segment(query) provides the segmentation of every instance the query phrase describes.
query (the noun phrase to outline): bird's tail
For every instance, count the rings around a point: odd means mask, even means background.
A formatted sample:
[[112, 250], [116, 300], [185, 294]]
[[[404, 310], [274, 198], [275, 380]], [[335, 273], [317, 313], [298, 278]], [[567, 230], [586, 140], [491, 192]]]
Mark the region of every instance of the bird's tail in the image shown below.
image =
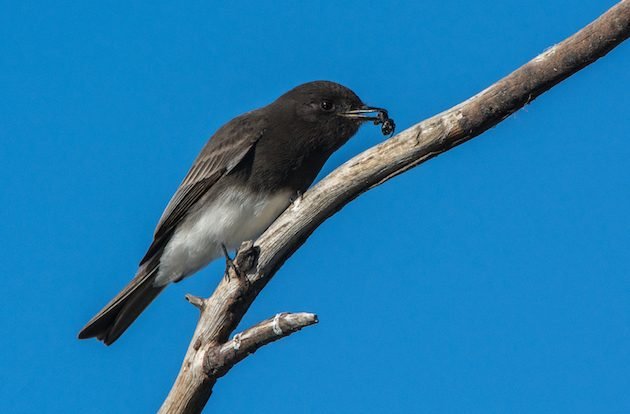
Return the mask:
[[[158, 273], [159, 260], [148, 262], [141, 266], [136, 275], [126, 287], [115, 297], [97, 314], [88, 322], [78, 335], [79, 339], [95, 337], [107, 345], [113, 344], [135, 320], [146, 307], [155, 299], [165, 286], [154, 286], [154, 281]], [[150, 262], [158, 262], [154, 264]]]

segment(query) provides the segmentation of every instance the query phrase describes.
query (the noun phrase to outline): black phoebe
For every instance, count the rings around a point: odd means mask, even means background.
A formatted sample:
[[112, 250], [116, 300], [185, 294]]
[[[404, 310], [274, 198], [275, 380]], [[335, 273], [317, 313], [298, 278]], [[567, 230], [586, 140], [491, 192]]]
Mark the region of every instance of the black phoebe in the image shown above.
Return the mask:
[[153, 241], [141, 262], [135, 276], [125, 288], [88, 322], [78, 335], [80, 339], [95, 337], [108, 345], [114, 342], [169, 283], [179, 281], [196, 272], [223, 254], [223, 248], [235, 249], [244, 241], [256, 239], [288, 206], [292, 197], [305, 191], [314, 180], [328, 158], [357, 132], [362, 122], [368, 120], [381, 125], [384, 135], [393, 132], [394, 124], [384, 109], [367, 107], [353, 91], [339, 84], [327, 81], [314, 81], [294, 88], [269, 105], [237, 117], [220, 128], [204, 147], [164, 211], [155, 230]]

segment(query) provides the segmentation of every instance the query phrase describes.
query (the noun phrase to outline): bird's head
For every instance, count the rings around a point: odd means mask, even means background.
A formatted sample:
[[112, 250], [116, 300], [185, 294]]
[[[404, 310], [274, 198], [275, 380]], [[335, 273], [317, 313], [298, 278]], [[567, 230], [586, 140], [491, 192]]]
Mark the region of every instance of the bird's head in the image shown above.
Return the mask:
[[328, 81], [314, 81], [297, 86], [280, 97], [275, 103], [291, 110], [301, 121], [310, 124], [312, 128], [319, 130], [324, 135], [328, 135], [341, 145], [355, 134], [363, 122], [371, 121], [375, 124], [382, 124], [381, 128], [384, 135], [392, 134], [395, 127], [393, 120], [388, 117], [387, 109], [366, 106], [359, 97], [350, 89], [340, 84]]

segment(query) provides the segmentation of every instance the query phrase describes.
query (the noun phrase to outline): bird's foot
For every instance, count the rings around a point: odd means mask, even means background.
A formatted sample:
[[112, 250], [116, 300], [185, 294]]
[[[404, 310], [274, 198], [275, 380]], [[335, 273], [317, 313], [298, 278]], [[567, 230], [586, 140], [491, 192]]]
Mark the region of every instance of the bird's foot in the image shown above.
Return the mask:
[[237, 277], [241, 277], [240, 272], [238, 268], [235, 264], [233, 259], [230, 257], [227, 249], [225, 245], [222, 242], [221, 246], [225, 259], [226, 262], [225, 277], [229, 282], [230, 278], [230, 269], [232, 269], [237, 276]]

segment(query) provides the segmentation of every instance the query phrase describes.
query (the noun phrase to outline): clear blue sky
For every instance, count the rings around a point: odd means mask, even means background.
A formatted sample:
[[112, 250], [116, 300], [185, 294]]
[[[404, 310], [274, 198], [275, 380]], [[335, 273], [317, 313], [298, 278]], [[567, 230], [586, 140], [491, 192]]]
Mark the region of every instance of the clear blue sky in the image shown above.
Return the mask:
[[[224, 266], [218, 262], [188, 281], [168, 289], [114, 346], [107, 348], [96, 342], [75, 340], [81, 326], [128, 281], [149, 243], [156, 220], [203, 143], [221, 125], [238, 114], [263, 105], [297, 84], [316, 79], [335, 80], [353, 88], [367, 103], [387, 107], [401, 129], [464, 100], [588, 23], [616, 2], [610, 0], [454, 1], [360, 1], [344, 2], [225, 2], [4, 2], [0, 16], [0, 174], [2, 180], [0, 356], [2, 413], [142, 413], [156, 410], [170, 388], [195, 325], [198, 312], [183, 300], [184, 293], [210, 294]], [[362, 196], [322, 226], [277, 275], [245, 317], [244, 327], [282, 311], [312, 311], [320, 316], [320, 324], [259, 351], [220, 380], [205, 412], [254, 413], [630, 413], [630, 44], [626, 44], [563, 83], [486, 134]], [[329, 161], [324, 172], [384, 138], [367, 126]]]

